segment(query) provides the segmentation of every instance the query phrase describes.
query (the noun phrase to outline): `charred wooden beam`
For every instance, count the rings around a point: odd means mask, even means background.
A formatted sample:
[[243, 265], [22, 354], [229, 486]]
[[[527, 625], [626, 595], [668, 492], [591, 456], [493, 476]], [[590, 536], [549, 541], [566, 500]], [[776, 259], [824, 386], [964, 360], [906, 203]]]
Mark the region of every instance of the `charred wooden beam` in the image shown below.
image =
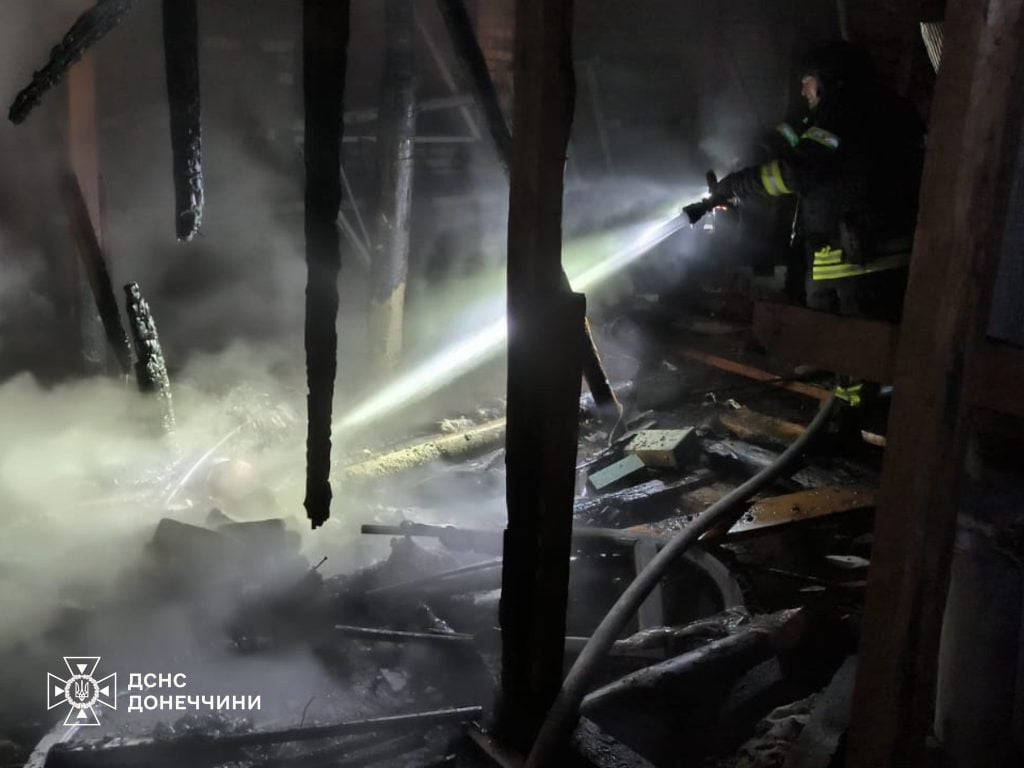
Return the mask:
[[157, 331], [148, 302], [143, 297], [138, 284], [133, 282], [124, 286], [126, 297], [126, 307], [135, 353], [135, 370], [139, 390], [144, 393], [156, 393], [161, 405], [161, 421], [165, 431], [173, 431], [175, 424], [175, 418], [168, 374], [167, 369]]
[[[882, 478], [846, 760], [848, 768], [892, 768], [929, 764], [933, 759], [927, 747], [934, 723], [938, 648], [946, 605], [965, 454], [974, 421], [968, 383], [982, 355], [994, 280], [1009, 210], [1007, 203], [1020, 149], [1024, 61], [1024, 0], [950, 0], [945, 28], [947, 35], [932, 108], [918, 220], [898, 344], [886, 457]], [[971, 217], [950, 213], [972, 211]]]
[[758, 662], [770, 657], [772, 653], [771, 634], [763, 628], [747, 628], [729, 637], [714, 641], [705, 646], [629, 674], [592, 692], [585, 697], [581, 708], [584, 713], [591, 713], [614, 701], [643, 699], [666, 687], [685, 686], [686, 682], [698, 675], [709, 674], [711, 670], [734, 668], [748, 668]]
[[583, 520], [591, 519], [602, 510], [610, 506], [622, 509], [630, 509], [678, 495], [708, 485], [716, 479], [714, 473], [705, 469], [700, 469], [681, 478], [670, 480], [655, 479], [620, 490], [593, 497], [578, 499], [574, 502], [573, 514], [576, 519]]
[[333, 629], [335, 634], [343, 637], [389, 643], [421, 643], [431, 645], [471, 645], [475, 642], [473, 634], [461, 633], [435, 633], [402, 631], [385, 629], [360, 627], [345, 625], [335, 625]]
[[[365, 593], [367, 597], [378, 597], [391, 594], [397, 594], [431, 588], [437, 585], [443, 585], [451, 579], [459, 577], [465, 574], [486, 571], [500, 570], [503, 561], [496, 559], [461, 567], [438, 573], [418, 577], [414, 579], [381, 586], [369, 590]], [[363, 530], [363, 534], [369, 531]]]
[[824, 402], [832, 395], [829, 390], [821, 387], [790, 380], [746, 364], [690, 347], [678, 346], [673, 349], [673, 353], [678, 357], [690, 360], [739, 376], [780, 388]]
[[40, 102], [44, 94], [50, 89], [61, 82], [70, 67], [81, 58], [88, 49], [97, 43], [109, 32], [120, 23], [135, 6], [137, 0], [101, 0], [97, 4], [81, 14], [61, 41], [52, 50], [47, 62], [42, 69], [34, 73], [30, 84], [18, 93], [9, 110], [9, 119], [16, 124], [21, 123]]
[[336, 746], [310, 753], [300, 754], [293, 757], [278, 757], [254, 766], [254, 768], [361, 768], [365, 766], [386, 764], [386, 761], [419, 748], [424, 744], [424, 733], [416, 732], [381, 741], [380, 737], [373, 734], [348, 739], [343, 743]]
[[576, 457], [579, 422], [577, 412], [582, 376], [582, 334], [585, 312], [584, 296], [565, 291], [561, 259], [561, 225], [565, 159], [574, 111], [575, 87], [572, 59], [572, 0], [519, 0], [516, 7], [515, 80], [515, 139], [510, 167], [507, 279], [509, 343], [508, 348], [508, 421], [506, 445], [508, 526], [505, 531], [500, 620], [502, 631], [502, 695], [499, 719], [501, 732], [516, 749], [528, 749], [558, 690], [562, 674]]
[[131, 358], [129, 341], [122, 320], [103, 250], [97, 238], [80, 185], [74, 176], [68, 175], [64, 181], [64, 191], [72, 235], [101, 320], [106, 338], [123, 374], [128, 375], [131, 371]]
[[512, 150], [512, 137], [501, 109], [499, 99], [484, 56], [479, 44], [470, 18], [463, 0], [438, 0], [438, 6], [458, 57], [470, 78], [478, 102], [486, 118], [489, 133], [499, 161], [507, 172]]
[[[489, 552], [499, 548], [502, 537], [502, 530], [495, 528], [467, 528], [405, 522], [399, 525], [362, 524], [361, 533], [366, 534], [431, 537], [439, 539], [445, 545], [453, 549], [471, 549], [476, 551]], [[638, 527], [630, 529], [603, 528], [584, 525], [573, 527], [571, 532], [573, 540], [599, 540], [615, 543], [631, 545], [637, 540], [650, 539], [662, 542], [667, 540], [666, 536], [645, 531]]]
[[282, 730], [216, 736], [190, 735], [168, 739], [149, 739], [127, 744], [107, 743], [100, 745], [79, 746], [57, 745], [47, 755], [46, 768], [127, 768], [140, 765], [211, 765], [236, 759], [244, 749], [275, 744], [311, 741], [365, 733], [391, 733], [404, 730], [421, 730], [443, 724], [471, 722], [482, 716], [482, 708], [473, 706], [344, 722], [333, 725], [304, 727]]
[[67, 80], [67, 139], [70, 170], [62, 180], [61, 192], [80, 269], [73, 270], [79, 289], [70, 303], [70, 308], [77, 314], [81, 335], [83, 357], [89, 373], [112, 373], [107, 346], [112, 347], [113, 357], [121, 373], [127, 375], [131, 370], [130, 348], [107, 268], [102, 238], [102, 210], [96, 93], [96, 58], [88, 53], [69, 72]]
[[330, 484], [330, 464], [333, 394], [337, 365], [337, 339], [336, 322], [339, 302], [337, 282], [341, 266], [337, 220], [341, 199], [341, 148], [343, 104], [349, 24], [350, 0], [303, 0], [303, 87], [305, 118], [305, 228], [307, 275], [305, 321], [305, 342], [308, 395], [307, 402], [307, 473], [304, 505], [313, 528], [322, 525], [329, 517], [332, 494]]
[[499, 419], [475, 426], [462, 432], [443, 435], [361, 462], [347, 466], [343, 471], [343, 475], [346, 480], [370, 479], [422, 465], [432, 461], [468, 455], [500, 444], [505, 434], [505, 419]]
[[166, 78], [170, 120], [176, 212], [175, 216], [176, 234], [179, 241], [189, 241], [201, 228], [204, 196], [202, 166], [201, 110], [198, 53], [198, 13], [196, 0], [163, 0], [163, 25]]
[[[512, 155], [512, 136], [502, 111], [498, 95], [463, 0], [438, 0], [438, 5], [457, 56], [470, 80], [479, 105], [484, 114], [493, 146], [501, 166], [508, 174]], [[612, 423], [618, 420], [622, 409], [611, 386], [594, 341], [589, 323], [586, 319], [580, 338], [583, 346], [582, 373], [598, 407], [598, 415]], [[568, 279], [563, 270], [561, 277], [564, 290], [570, 290]]]
[[378, 127], [378, 199], [371, 271], [372, 290], [369, 323], [371, 359], [377, 373], [389, 373], [397, 366], [402, 347], [402, 332], [410, 240], [411, 209], [414, 167], [413, 157], [416, 120], [416, 82], [413, 3], [408, 0], [387, 0], [385, 18], [385, 64], [381, 87]]

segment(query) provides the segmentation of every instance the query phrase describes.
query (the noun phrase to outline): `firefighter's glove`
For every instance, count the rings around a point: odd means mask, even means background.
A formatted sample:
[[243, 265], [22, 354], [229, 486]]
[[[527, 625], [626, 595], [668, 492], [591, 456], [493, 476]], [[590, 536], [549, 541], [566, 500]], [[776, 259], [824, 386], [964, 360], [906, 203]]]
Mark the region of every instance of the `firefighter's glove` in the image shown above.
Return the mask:
[[728, 175], [718, 181], [711, 189], [711, 197], [717, 200], [731, 200], [737, 197], [742, 186], [743, 177], [742, 172], [737, 172]]

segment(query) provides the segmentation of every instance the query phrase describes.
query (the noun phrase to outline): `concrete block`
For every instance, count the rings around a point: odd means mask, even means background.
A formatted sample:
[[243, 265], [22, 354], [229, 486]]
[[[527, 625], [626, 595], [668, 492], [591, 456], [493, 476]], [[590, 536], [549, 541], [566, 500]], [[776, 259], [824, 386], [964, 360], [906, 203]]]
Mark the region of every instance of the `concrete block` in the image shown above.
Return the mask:
[[680, 468], [691, 453], [696, 449], [695, 432], [692, 427], [678, 430], [646, 430], [637, 434], [625, 448], [626, 454], [637, 456], [646, 466]]

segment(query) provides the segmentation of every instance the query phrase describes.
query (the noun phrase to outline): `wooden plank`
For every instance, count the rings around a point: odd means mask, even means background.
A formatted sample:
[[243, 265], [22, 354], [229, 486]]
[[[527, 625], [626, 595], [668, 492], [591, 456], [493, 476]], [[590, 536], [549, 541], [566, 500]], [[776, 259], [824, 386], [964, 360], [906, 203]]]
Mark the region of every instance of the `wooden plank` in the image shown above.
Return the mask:
[[753, 326], [754, 336], [772, 355], [794, 363], [807, 365], [869, 381], [888, 383], [892, 380], [899, 326], [885, 322], [847, 317], [784, 304], [760, 302], [754, 305]]
[[886, 458], [881, 486], [846, 763], [849, 768], [910, 768], [930, 762], [926, 744], [933, 728], [938, 646], [946, 599], [958, 507], [958, 494], [970, 422], [966, 382], [978, 359], [984, 334], [1019, 142], [1024, 0], [950, 0], [945, 27], [947, 36], [933, 104], [918, 223], [898, 344]]
[[827, 400], [830, 396], [830, 391], [824, 388], [803, 383], [784, 380], [778, 375], [726, 358], [688, 347], [678, 346], [673, 348], [673, 352], [679, 356], [739, 376], [767, 383], [774, 386], [821, 401]]
[[807, 521], [845, 512], [858, 511], [873, 508], [876, 502], [876, 489], [864, 486], [826, 486], [760, 500], [754, 503], [749, 509], [728, 531], [729, 536], [772, 528], [782, 525]]
[[[778, 303], [757, 303], [754, 310], [753, 330], [755, 336], [771, 355], [866, 380], [885, 383], [892, 382], [899, 326], [883, 322], [843, 317]], [[986, 339], [978, 348], [976, 363], [969, 373], [968, 397], [973, 405], [998, 412], [1024, 416], [1024, 399], [1019, 396], [1020, 383], [1024, 378], [1024, 349]]]
[[[781, 444], [787, 444], [801, 435], [806, 430], [803, 425], [770, 416], [745, 408], [742, 408], [719, 414], [719, 423], [742, 440], [748, 441], [752, 438], [758, 438]], [[861, 430], [861, 438], [866, 443], [883, 449], [886, 445], [885, 436]]]
[[749, 440], [753, 437], [771, 440], [773, 442], [786, 444], [798, 438], [806, 430], [803, 425], [759, 413], [746, 408], [737, 409], [719, 414], [719, 422], [732, 433], [743, 440]]

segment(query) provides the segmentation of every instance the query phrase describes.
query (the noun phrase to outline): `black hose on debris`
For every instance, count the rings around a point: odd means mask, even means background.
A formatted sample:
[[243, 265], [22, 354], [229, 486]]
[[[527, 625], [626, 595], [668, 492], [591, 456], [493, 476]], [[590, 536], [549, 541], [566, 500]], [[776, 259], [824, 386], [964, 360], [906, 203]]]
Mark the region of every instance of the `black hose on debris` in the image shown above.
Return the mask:
[[560, 748], [567, 740], [578, 719], [580, 705], [596, 665], [608, 652], [624, 627], [672, 564], [697, 542], [704, 533], [713, 528], [754, 494], [787, 472], [796, 462], [807, 447], [823, 430], [828, 422], [836, 398], [830, 397], [821, 408], [807, 429], [771, 464], [710, 506], [689, 525], [669, 541], [625, 590], [594, 632], [571, 668], [543, 724], [523, 768], [546, 768], [552, 766]]

